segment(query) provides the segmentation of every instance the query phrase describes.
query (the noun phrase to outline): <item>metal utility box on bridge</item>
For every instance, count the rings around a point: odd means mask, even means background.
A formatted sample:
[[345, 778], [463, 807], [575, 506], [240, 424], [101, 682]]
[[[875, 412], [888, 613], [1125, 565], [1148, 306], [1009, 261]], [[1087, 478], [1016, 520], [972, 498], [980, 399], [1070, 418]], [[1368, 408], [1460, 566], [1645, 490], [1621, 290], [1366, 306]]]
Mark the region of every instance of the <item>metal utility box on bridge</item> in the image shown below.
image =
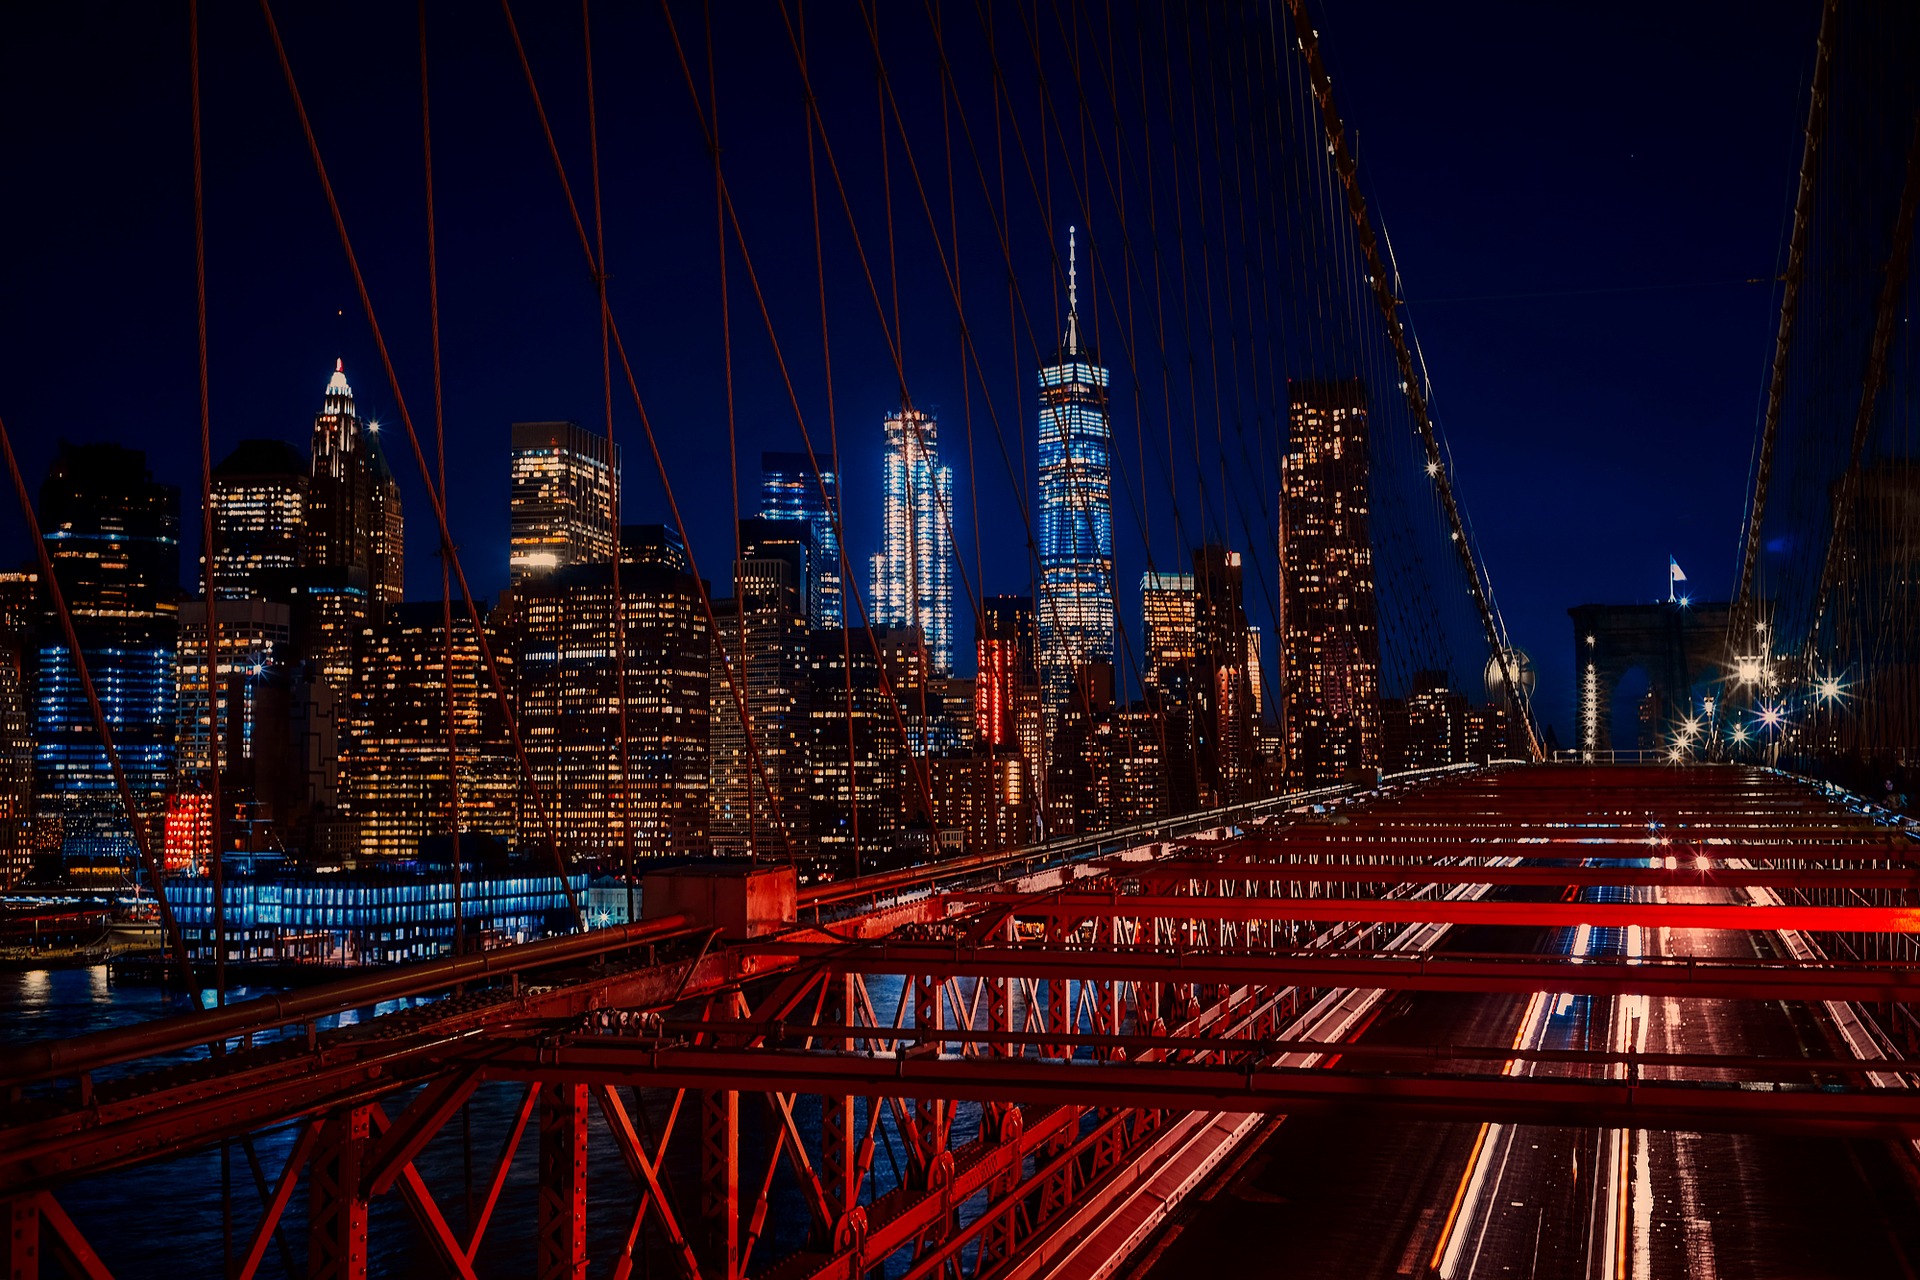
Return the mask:
[[797, 883], [794, 868], [731, 863], [706, 863], [647, 872], [642, 881], [642, 919], [651, 919], [680, 914], [718, 929], [725, 940], [739, 940], [771, 934], [792, 925], [796, 919]]

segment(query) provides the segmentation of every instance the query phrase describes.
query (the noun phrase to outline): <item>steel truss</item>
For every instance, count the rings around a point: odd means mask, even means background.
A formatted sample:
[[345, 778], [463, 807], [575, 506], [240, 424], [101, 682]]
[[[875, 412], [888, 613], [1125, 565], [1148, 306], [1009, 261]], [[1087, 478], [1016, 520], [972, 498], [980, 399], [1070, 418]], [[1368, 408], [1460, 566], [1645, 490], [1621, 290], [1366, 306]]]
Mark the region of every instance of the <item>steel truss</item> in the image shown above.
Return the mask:
[[[396, 1194], [440, 1271], [473, 1276], [523, 1145], [536, 1144], [533, 1248], [541, 1277], [665, 1267], [684, 1277], [865, 1277], [886, 1264], [914, 1279], [1043, 1275], [1166, 1168], [1186, 1179], [1250, 1130], [1224, 1114], [1389, 1109], [1407, 1118], [1886, 1136], [1920, 1135], [1920, 1092], [1898, 1086], [1914, 1062], [1526, 1051], [1500, 1046], [1357, 1043], [1389, 991], [1551, 992], [1839, 1002], [1904, 1009], [1920, 974], [1910, 957], [1713, 962], [1450, 950], [1455, 925], [1546, 928], [1591, 924], [1809, 930], [1826, 939], [1910, 936], [1916, 913], [1905, 833], [1830, 803], [1797, 781], [1750, 770], [1539, 767], [1440, 779], [1121, 850], [1093, 840], [1064, 860], [1041, 852], [820, 893], [785, 930], [741, 939], [678, 916], [0, 1056], [9, 1099], [0, 1132], [0, 1194], [12, 1215], [12, 1274], [38, 1275], [45, 1257], [77, 1276], [107, 1272], [56, 1198], [62, 1184], [280, 1127], [293, 1138], [237, 1259], [241, 1278], [262, 1273], [304, 1185], [309, 1275], [368, 1275], [374, 1202]], [[449, 1214], [422, 1166], [481, 1090], [514, 1091], [462, 1213]], [[1580, 889], [1712, 887], [1758, 904], [1583, 903]], [[433, 1002], [329, 1030], [327, 1015], [397, 997], [439, 995]], [[593, 1235], [589, 1195], [631, 1206], [618, 1240]], [[184, 1064], [153, 1061], [212, 1040], [220, 1050]], [[593, 1143], [610, 1141], [620, 1169], [595, 1169]], [[1556, 1074], [1507, 1073], [1520, 1060], [1552, 1060]]]

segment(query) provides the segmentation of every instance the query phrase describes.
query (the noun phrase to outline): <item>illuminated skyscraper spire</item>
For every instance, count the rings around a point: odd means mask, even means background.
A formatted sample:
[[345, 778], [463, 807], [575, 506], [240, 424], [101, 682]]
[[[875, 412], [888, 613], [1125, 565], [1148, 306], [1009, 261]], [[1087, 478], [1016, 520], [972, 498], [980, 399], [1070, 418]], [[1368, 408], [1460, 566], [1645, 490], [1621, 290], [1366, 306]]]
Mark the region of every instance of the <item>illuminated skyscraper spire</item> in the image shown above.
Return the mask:
[[1068, 312], [1067, 327], [1064, 343], [1064, 353], [1071, 356], [1079, 354], [1079, 346], [1077, 312], [1077, 276], [1075, 228], [1070, 225], [1069, 230]]
[[1111, 476], [1112, 439], [1107, 406], [1108, 372], [1080, 340], [1077, 311], [1077, 261], [1075, 229], [1069, 228], [1068, 325], [1057, 360], [1039, 369], [1038, 466], [1039, 476], [1038, 533], [1042, 588], [1035, 607], [1040, 635], [1040, 672], [1044, 701], [1049, 713], [1057, 712], [1072, 694], [1076, 673], [1088, 663], [1113, 661], [1114, 623]]

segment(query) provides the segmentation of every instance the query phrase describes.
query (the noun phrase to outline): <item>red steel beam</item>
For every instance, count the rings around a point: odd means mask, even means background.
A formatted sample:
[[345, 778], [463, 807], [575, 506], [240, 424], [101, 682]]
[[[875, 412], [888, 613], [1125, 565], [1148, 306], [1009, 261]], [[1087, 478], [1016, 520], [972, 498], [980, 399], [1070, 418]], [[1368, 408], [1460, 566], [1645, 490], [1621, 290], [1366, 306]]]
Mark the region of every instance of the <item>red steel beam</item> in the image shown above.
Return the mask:
[[1100, 917], [1243, 921], [1369, 922], [1387, 923], [1572, 927], [1657, 927], [1723, 930], [1788, 930], [1875, 933], [1920, 933], [1920, 906], [1743, 906], [1726, 904], [1460, 901], [1265, 897], [1194, 897], [1080, 892], [1046, 896], [995, 892], [948, 894], [948, 902], [1015, 907], [1017, 917], [1080, 920]]
[[[1363, 833], [1356, 838], [1295, 840], [1253, 836], [1226, 842], [1184, 846], [1177, 857], [1163, 860], [1216, 860], [1224, 862], [1325, 856], [1451, 858], [1459, 857], [1606, 858], [1690, 857], [1704, 852], [1708, 856], [1854, 862], [1859, 861], [1920, 862], [1920, 843], [1887, 844], [1826, 842], [1711, 844], [1686, 840], [1555, 838], [1490, 836], [1477, 839], [1376, 840]], [[1107, 856], [1091, 864], [1098, 866], [1140, 866], [1143, 860]]]
[[86, 1071], [132, 1059], [185, 1050], [219, 1040], [245, 1036], [376, 1003], [442, 991], [456, 985], [513, 974], [535, 967], [577, 963], [626, 948], [660, 942], [696, 931], [696, 921], [677, 915], [412, 965], [329, 983], [286, 994], [266, 996], [199, 1012], [61, 1039], [50, 1039], [0, 1049], [0, 1088]]
[[1920, 966], [1887, 963], [1829, 962], [1821, 965], [1645, 956], [1634, 961], [1517, 954], [1304, 951], [1270, 952], [1099, 948], [1028, 945], [971, 946], [937, 942], [874, 942], [851, 948], [840, 943], [770, 941], [746, 945], [753, 951], [823, 961], [839, 972], [994, 978], [1036, 978], [1175, 983], [1527, 994], [1545, 992], [1603, 996], [1634, 994], [1713, 999], [1911, 1001], [1920, 998]]
[[[1140, 1060], [1140, 1054], [1224, 1053], [1272, 1058], [1290, 1054], [1334, 1055], [1341, 1061], [1536, 1062], [1599, 1068], [1677, 1068], [1739, 1073], [1770, 1081], [1805, 1083], [1815, 1074], [1920, 1071], [1920, 1061], [1909, 1059], [1812, 1058], [1710, 1053], [1620, 1052], [1574, 1049], [1527, 1049], [1506, 1045], [1362, 1042], [1200, 1035], [973, 1029], [948, 1026], [874, 1028], [863, 1024], [795, 1022], [773, 1019], [684, 1019], [665, 1019], [660, 1028], [667, 1037], [730, 1037], [724, 1043], [735, 1045], [764, 1040], [774, 1048], [808, 1047], [800, 1042], [823, 1039], [949, 1045], [1050, 1046], [1124, 1052], [1126, 1060]], [[635, 1036], [625, 1042], [651, 1044], [652, 1036]]]
[[1464, 1076], [1398, 1075], [1332, 1070], [998, 1057], [864, 1056], [770, 1049], [655, 1048], [651, 1042], [582, 1037], [557, 1044], [508, 1048], [490, 1056], [483, 1070], [490, 1079], [566, 1079], [640, 1087], [729, 1089], [1127, 1108], [1278, 1113], [1387, 1109], [1408, 1120], [1482, 1121], [1570, 1126], [1893, 1137], [1920, 1136], [1920, 1090], [1739, 1089], [1704, 1083], [1514, 1075]]
[[1811, 890], [1877, 889], [1920, 889], [1920, 870], [1849, 871], [1766, 868], [1761, 869], [1695, 868], [1693, 855], [1685, 855], [1676, 869], [1646, 867], [1544, 866], [1405, 866], [1377, 863], [1226, 862], [1222, 863], [1164, 862], [1122, 864], [1111, 869], [1117, 877], [1156, 883], [1195, 881], [1211, 883], [1264, 882], [1419, 884], [1445, 885], [1474, 884], [1552, 887], [1649, 886], [1687, 888], [1743, 886]]

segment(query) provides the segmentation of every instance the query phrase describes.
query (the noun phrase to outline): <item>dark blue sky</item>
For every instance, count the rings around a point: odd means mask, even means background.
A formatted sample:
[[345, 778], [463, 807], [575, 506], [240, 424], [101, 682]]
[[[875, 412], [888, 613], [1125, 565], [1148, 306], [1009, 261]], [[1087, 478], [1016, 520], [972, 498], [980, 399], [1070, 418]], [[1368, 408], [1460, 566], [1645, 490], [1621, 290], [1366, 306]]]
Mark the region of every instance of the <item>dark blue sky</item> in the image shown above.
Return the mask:
[[[1774, 309], [1773, 277], [1796, 165], [1816, 5], [1677, 6], [1655, 20], [1599, 5], [1346, 3], [1320, 6], [1318, 25], [1367, 186], [1391, 235], [1468, 510], [1511, 629], [1542, 667], [1541, 715], [1571, 739], [1568, 605], [1658, 597], [1672, 553], [1703, 598], [1728, 591]], [[34, 484], [61, 436], [145, 446], [158, 473], [186, 489], [191, 564], [198, 462], [184, 6], [79, 5], [0, 17], [0, 161], [9, 177], [0, 325], [0, 406]], [[506, 436], [512, 420], [567, 417], [601, 423], [601, 383], [592, 291], [502, 23], [490, 6], [431, 6], [452, 522], [476, 589], [494, 594], [505, 580]], [[247, 3], [204, 6], [211, 366], [216, 457], [248, 435], [303, 441], [333, 357], [343, 355], [366, 411], [396, 417], [256, 9]], [[703, 571], [724, 587], [731, 518], [712, 177], [657, 8], [601, 6], [595, 24], [612, 296]], [[1059, 151], [1023, 98], [1030, 152], [1008, 150], [1013, 268], [1025, 309], [1009, 334], [1004, 260], [954, 121], [961, 270], [989, 393], [966, 381], [955, 317], [915, 186], [896, 140], [890, 154], [908, 382], [916, 401], [938, 409], [956, 481], [958, 539], [971, 580], [977, 530], [987, 592], [1028, 590], [1024, 532], [998, 438], [1018, 473], [1030, 451], [1032, 347], [1057, 340], [1052, 234], [1081, 217]], [[419, 427], [431, 429], [413, 6], [282, 4], [280, 20]], [[799, 86], [777, 7], [718, 5], [721, 140], [758, 269], [816, 446], [828, 436]], [[875, 540], [878, 422], [899, 391], [831, 185], [823, 186], [834, 385], [855, 574]], [[856, 9], [816, 2], [809, 13], [817, 90], [888, 306], [874, 80]], [[743, 508], [750, 511], [759, 450], [800, 447], [787, 394], [736, 253], [732, 261], [735, 410]], [[923, 14], [883, 7], [889, 60], [937, 218], [947, 218], [937, 77]], [[586, 172], [577, 11], [522, 5], [521, 24], [582, 197]], [[616, 429], [625, 447], [629, 520], [668, 518], [630, 399], [618, 392]], [[408, 456], [398, 453], [409, 504], [410, 587], [437, 588], [432, 521]], [[1115, 515], [1126, 612], [1146, 542], [1123, 493]], [[1142, 505], [1161, 567], [1175, 554], [1170, 505]], [[982, 32], [949, 19], [958, 62], [984, 54]], [[971, 128], [991, 167], [993, 114], [976, 92]], [[1120, 256], [1097, 202], [1093, 230], [1110, 277]], [[703, 79], [699, 9], [675, 8]], [[8, 552], [26, 554], [11, 502], [0, 517]], [[1001, 54], [1016, 68], [1020, 33], [1001, 30]], [[1148, 493], [1166, 485], [1148, 439]], [[1182, 522], [1197, 527], [1199, 498], [1182, 498]]]

